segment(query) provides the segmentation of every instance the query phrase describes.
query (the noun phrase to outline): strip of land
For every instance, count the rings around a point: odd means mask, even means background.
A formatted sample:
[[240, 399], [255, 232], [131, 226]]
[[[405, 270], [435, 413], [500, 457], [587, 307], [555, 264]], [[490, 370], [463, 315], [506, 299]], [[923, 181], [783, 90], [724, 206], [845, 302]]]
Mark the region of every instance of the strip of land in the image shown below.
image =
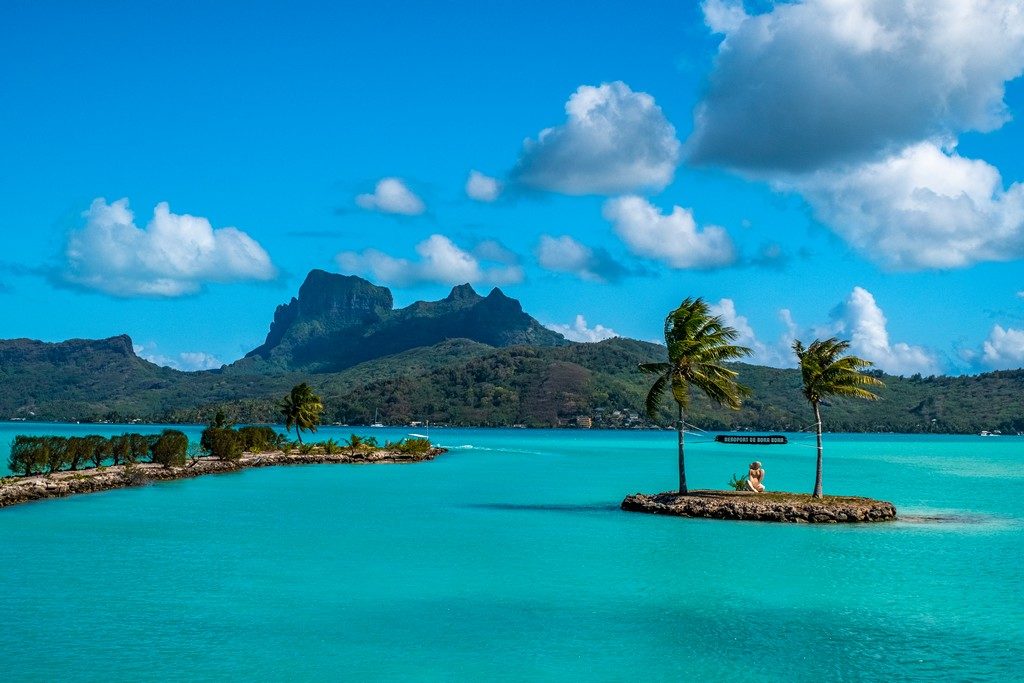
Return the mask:
[[420, 462], [430, 460], [445, 452], [445, 448], [432, 448], [418, 453], [405, 453], [382, 449], [378, 450], [331, 454], [317, 453], [302, 454], [293, 452], [244, 453], [239, 460], [229, 461], [208, 457], [199, 458], [179, 467], [148, 463], [110, 466], [73, 471], [61, 471], [46, 475], [13, 476], [0, 479], [0, 508], [38, 500], [144, 485], [152, 482], [192, 478], [205, 475], [233, 472], [251, 468], [304, 464], [371, 464]]
[[761, 493], [730, 491], [696, 490], [683, 494], [668, 492], [651, 495], [638, 493], [626, 497], [620, 506], [623, 510], [684, 517], [800, 523], [859, 523], [888, 521], [896, 518], [896, 508], [892, 503], [861, 497], [827, 496], [816, 500], [811, 495], [779, 492]]

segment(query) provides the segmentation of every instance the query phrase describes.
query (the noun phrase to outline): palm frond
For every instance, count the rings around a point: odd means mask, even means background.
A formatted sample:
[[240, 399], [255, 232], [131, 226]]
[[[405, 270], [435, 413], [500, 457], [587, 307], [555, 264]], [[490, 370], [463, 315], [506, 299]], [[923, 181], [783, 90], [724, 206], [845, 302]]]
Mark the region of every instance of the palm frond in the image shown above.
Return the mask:
[[663, 395], [669, 382], [669, 378], [667, 374], [663, 374], [657, 378], [647, 395], [645, 401], [645, 410], [652, 421], [657, 421]]
[[732, 343], [740, 337], [737, 330], [725, 324], [720, 317], [711, 315], [710, 308], [702, 298], [687, 298], [665, 317], [664, 329], [668, 363], [650, 363], [641, 365], [640, 370], [646, 373], [660, 375], [648, 396], [648, 414], [652, 405], [659, 408], [661, 397], [667, 389], [671, 389], [673, 398], [684, 411], [689, 406], [691, 386], [705, 394], [714, 402], [735, 409], [739, 408], [742, 398], [750, 394], [749, 389], [736, 382], [737, 373], [721, 364], [749, 356], [751, 349]]
[[806, 348], [798, 339], [793, 342], [793, 349], [799, 361], [803, 382], [803, 391], [806, 398], [813, 403], [819, 403], [828, 396], [839, 396], [872, 400], [877, 400], [879, 396], [866, 388], [871, 386], [884, 387], [884, 383], [876, 377], [860, 372], [874, 364], [869, 361], [852, 355], [842, 355], [850, 346], [849, 341], [833, 338], [822, 340], [816, 339]]
[[671, 374], [671, 389], [673, 397], [677, 404], [684, 410], [688, 409], [690, 399], [689, 384], [685, 378], [678, 373]]

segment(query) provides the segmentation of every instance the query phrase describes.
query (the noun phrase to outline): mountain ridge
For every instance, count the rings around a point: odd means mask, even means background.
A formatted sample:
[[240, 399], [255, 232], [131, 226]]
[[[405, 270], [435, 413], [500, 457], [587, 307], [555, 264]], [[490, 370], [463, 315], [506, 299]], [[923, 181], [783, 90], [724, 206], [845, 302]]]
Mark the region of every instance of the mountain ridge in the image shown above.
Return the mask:
[[[49, 420], [191, 422], [207, 421], [221, 407], [237, 422], [275, 422], [279, 398], [297, 382], [307, 381], [325, 397], [327, 422], [367, 424], [379, 409], [383, 421], [394, 424], [415, 420], [460, 425], [566, 426], [585, 416], [601, 427], [649, 426], [642, 411], [649, 378], [636, 370], [639, 363], [664, 359], [664, 346], [619, 337], [595, 343], [575, 343], [547, 330], [538, 343], [528, 343], [540, 324], [497, 287], [484, 297], [467, 284], [454, 287], [447, 297], [394, 309], [390, 291], [360, 278], [313, 271], [311, 287], [277, 308], [266, 342], [245, 358], [215, 371], [183, 372], [159, 366], [137, 356], [128, 334], [97, 340], [74, 339], [55, 343], [24, 339], [0, 340], [0, 417]], [[824, 412], [827, 430], [977, 433], [982, 430], [1024, 431], [1024, 369], [958, 377], [883, 377], [887, 385], [879, 402], [839, 402]], [[687, 420], [708, 429], [802, 430], [811, 420], [801, 392], [799, 371], [741, 364], [733, 366], [754, 392], [739, 412], [717, 408], [696, 394]], [[672, 424], [668, 406], [658, 422]], [[338, 360], [338, 355], [354, 348], [356, 356]], [[323, 349], [329, 354], [325, 359], [312, 355]]]
[[523, 311], [521, 304], [494, 287], [487, 296], [480, 296], [468, 283], [454, 287], [446, 298], [436, 301], [417, 301], [404, 308], [394, 309], [391, 291], [356, 276], [345, 276], [314, 269], [307, 276], [295, 298], [277, 308], [265, 342], [228, 367], [228, 371], [259, 372], [289, 371], [328, 372], [339, 371], [365, 361], [410, 349], [435, 344], [450, 338], [465, 338], [499, 347], [521, 344], [556, 346], [569, 343], [562, 335], [547, 329]]

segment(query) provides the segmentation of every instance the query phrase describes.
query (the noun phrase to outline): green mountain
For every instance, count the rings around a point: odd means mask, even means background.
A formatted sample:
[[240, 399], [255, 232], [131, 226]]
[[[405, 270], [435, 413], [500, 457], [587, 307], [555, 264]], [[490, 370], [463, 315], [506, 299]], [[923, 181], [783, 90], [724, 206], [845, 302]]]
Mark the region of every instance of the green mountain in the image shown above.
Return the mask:
[[433, 302], [419, 301], [405, 308], [394, 310], [392, 292], [356, 276], [344, 276], [315, 270], [310, 272], [295, 298], [289, 303], [278, 307], [266, 341], [230, 367], [230, 371], [273, 373], [285, 370], [309, 372], [336, 372], [369, 360], [439, 343], [447, 339], [464, 338], [500, 348], [520, 344], [536, 346], [561, 346], [569, 343], [564, 337], [546, 328], [523, 311], [519, 302], [506, 296], [497, 287], [483, 298], [468, 284], [455, 287], [445, 299]]
[[[308, 380], [325, 398], [327, 422], [369, 424], [376, 410], [384, 423], [395, 424], [429, 420], [434, 424], [564, 426], [588, 416], [599, 427], [648, 427], [641, 410], [649, 379], [637, 371], [637, 364], [664, 358], [663, 346], [621, 338], [591, 344], [571, 343], [545, 328], [497, 289], [484, 298], [464, 284], [440, 302], [420, 302], [396, 311], [389, 291], [361, 279], [313, 271], [291, 303], [278, 308], [266, 342], [237, 363], [215, 371], [183, 372], [157, 366], [137, 357], [127, 335], [103, 340], [75, 340], [54, 344], [22, 339], [0, 341], [0, 418], [184, 422], [207, 421], [220, 406], [239, 422], [277, 421], [276, 402], [295, 383]], [[960, 377], [882, 377], [887, 385], [879, 402], [837, 402], [823, 411], [827, 429], [846, 431], [951, 432], [976, 433], [982, 430], [1024, 431], [1024, 369]], [[723, 410], [696, 396], [689, 421], [708, 429], [800, 430], [808, 427], [813, 417], [801, 394], [799, 372], [738, 363], [739, 378], [755, 392], [740, 411]], [[659, 423], [671, 424], [668, 409]]]
[[186, 406], [209, 405], [221, 402], [241, 402], [251, 395], [262, 399], [284, 391], [295, 377], [285, 374], [274, 376], [239, 376], [226, 379], [221, 371], [187, 373], [159, 366], [138, 357], [128, 335], [99, 340], [71, 340], [59, 343], [46, 343], [29, 339], [0, 340], [0, 420], [13, 418], [70, 421], [141, 419], [162, 421], [165, 416]]

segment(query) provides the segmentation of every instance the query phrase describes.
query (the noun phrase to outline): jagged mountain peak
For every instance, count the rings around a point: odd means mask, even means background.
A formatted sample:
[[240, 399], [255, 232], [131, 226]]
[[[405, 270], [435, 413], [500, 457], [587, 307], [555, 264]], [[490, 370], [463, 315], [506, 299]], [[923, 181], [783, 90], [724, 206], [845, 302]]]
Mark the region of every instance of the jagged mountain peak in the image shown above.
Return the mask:
[[498, 287], [493, 287], [489, 294], [487, 295], [486, 299], [499, 300], [510, 300], [517, 301], [509, 297]]
[[323, 337], [325, 332], [368, 325], [379, 322], [393, 310], [393, 298], [389, 289], [377, 286], [360, 277], [336, 274], [317, 269], [310, 272], [300, 287], [297, 297], [293, 297], [290, 302], [277, 307], [265, 343], [251, 352], [246, 357], [258, 356], [267, 357], [290, 338], [293, 343]]
[[436, 301], [418, 301], [405, 308], [394, 309], [391, 291], [358, 277], [315, 270], [309, 273], [295, 298], [277, 309], [265, 343], [248, 354], [247, 358], [258, 357], [270, 362], [273, 367], [297, 370], [331, 371], [421, 346], [431, 346], [447, 339], [462, 338], [498, 347], [519, 344], [558, 346], [568, 343], [561, 335], [545, 328], [523, 311], [520, 303], [495, 288], [484, 298], [468, 283], [453, 287], [446, 298]]
[[469, 283], [454, 286], [444, 301], [472, 301], [479, 300], [482, 298]]
[[382, 308], [390, 311], [393, 306], [393, 298], [390, 290], [385, 287], [380, 287], [358, 276], [334, 274], [318, 269], [310, 271], [300, 288], [297, 297], [291, 301], [299, 303], [301, 311], [306, 314], [334, 314], [347, 315], [353, 310], [369, 310], [373, 308]]
[[80, 342], [93, 345], [102, 346], [111, 351], [127, 356], [136, 356], [134, 343], [131, 337], [127, 334], [123, 334], [95, 341], [89, 340], [71, 340], [75, 342]]

